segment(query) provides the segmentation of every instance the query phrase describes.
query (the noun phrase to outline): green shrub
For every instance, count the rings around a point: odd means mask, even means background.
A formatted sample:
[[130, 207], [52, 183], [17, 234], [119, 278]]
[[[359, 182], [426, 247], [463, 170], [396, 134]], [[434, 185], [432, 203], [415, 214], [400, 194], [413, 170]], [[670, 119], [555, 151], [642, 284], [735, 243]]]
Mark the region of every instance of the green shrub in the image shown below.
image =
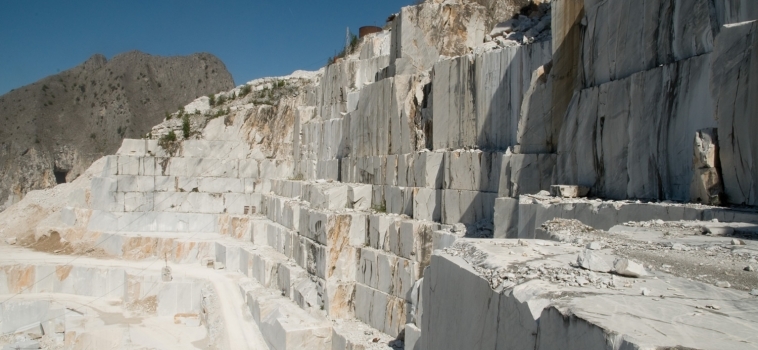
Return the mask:
[[182, 119], [182, 126], [183, 136], [185, 139], [189, 138], [190, 134], [190, 124], [188, 115], [184, 115]]
[[220, 95], [216, 100], [215, 106], [219, 106], [225, 103], [226, 101], [226, 99], [224, 95]]
[[208, 114], [207, 116], [209, 120], [212, 119], [214, 119], [222, 116], [227, 115], [230, 113], [230, 109], [226, 109], [220, 108], [222, 109], [217, 110], [215, 114]]
[[165, 118], [166, 120], [170, 120], [172, 117], [172, 116], [169, 112], [165, 112]]
[[160, 138], [158, 143], [160, 147], [164, 149], [169, 155], [173, 157], [177, 150], [178, 150], [177, 137], [173, 130], [168, 133]]
[[382, 204], [377, 206], [373, 206], [372, 209], [373, 209], [377, 212], [382, 213], [386, 213], [386, 206], [383, 202]]
[[240, 93], [239, 96], [242, 97], [243, 97], [250, 93], [252, 90], [251, 86], [246, 84], [240, 89]]
[[177, 137], [173, 130], [172, 129], [169, 133], [161, 137], [161, 141], [170, 142], [175, 142], [177, 139]]
[[211, 107], [215, 106], [216, 101], [215, 100], [215, 95], [213, 94], [209, 94], [208, 96], [209, 100], [209, 104]]

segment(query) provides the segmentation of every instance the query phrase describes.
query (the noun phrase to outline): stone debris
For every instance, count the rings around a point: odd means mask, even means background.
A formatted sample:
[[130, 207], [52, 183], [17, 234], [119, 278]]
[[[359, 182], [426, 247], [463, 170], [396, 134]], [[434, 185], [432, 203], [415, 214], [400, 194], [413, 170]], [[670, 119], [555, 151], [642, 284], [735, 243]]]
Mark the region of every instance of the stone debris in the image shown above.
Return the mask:
[[5, 239], [6, 244], [13, 245], [15, 245], [17, 242], [17, 238], [15, 237], [9, 237]]
[[592, 242], [587, 245], [586, 248], [590, 250], [598, 250], [602, 249], [602, 244], [598, 242]]
[[36, 340], [42, 338], [44, 334], [44, 331], [41, 322], [36, 322], [29, 325], [20, 328], [15, 331], [15, 334], [19, 334], [24, 336], [29, 339]]
[[680, 251], [689, 251], [691, 248], [684, 244], [679, 243], [675, 243], [670, 242], [665, 244], [665, 246], [666, 246], [673, 250]]
[[170, 267], [168, 266], [166, 266], [162, 268], [161, 273], [161, 278], [163, 282], [168, 282], [172, 281], [173, 277], [172, 276], [172, 271]]
[[502, 47], [517, 46], [530, 44], [551, 39], [551, 22], [552, 18], [550, 2], [544, 2], [533, 7], [530, 13], [517, 15], [515, 17], [499, 23], [485, 37], [485, 42], [495, 42]]
[[[752, 265], [758, 256], [758, 250], [749, 246], [733, 246], [729, 237], [703, 235], [701, 228], [705, 223], [696, 221], [690, 222], [685, 221], [667, 222], [654, 220], [646, 222], [627, 222], [623, 225], [613, 227], [610, 232], [593, 229], [576, 220], [555, 219], [544, 223], [541, 227], [545, 232], [545, 236], [558, 241], [569, 243], [576, 247], [587, 249], [586, 241], [602, 243], [604, 249], [611, 249], [616, 257], [610, 260], [615, 262], [621, 259], [627, 259], [632, 262], [640, 262], [641, 271], [650, 272], [643, 266], [654, 266], [659, 270], [710, 283], [715, 285], [719, 278], [727, 277], [733, 288], [748, 290], [752, 283], [758, 283], [758, 279], [745, 275], [743, 271], [746, 265]], [[696, 273], [687, 266], [700, 266], [700, 269], [717, 269], [708, 274]], [[684, 240], [691, 244], [678, 243]]]
[[589, 192], [589, 188], [581, 186], [557, 185], [553, 185], [551, 188], [551, 195], [556, 197], [569, 198], [573, 198], [586, 197]]
[[711, 205], [719, 205], [722, 203], [723, 191], [723, 184], [720, 175], [720, 164], [718, 156], [718, 132], [716, 128], [707, 128], [696, 131], [694, 146], [693, 168], [694, 172], [692, 181], [690, 194], [692, 202], [698, 202]]
[[730, 288], [731, 286], [732, 285], [728, 282], [724, 281], [718, 281], [717, 283], [716, 281], [716, 286], [722, 288]]

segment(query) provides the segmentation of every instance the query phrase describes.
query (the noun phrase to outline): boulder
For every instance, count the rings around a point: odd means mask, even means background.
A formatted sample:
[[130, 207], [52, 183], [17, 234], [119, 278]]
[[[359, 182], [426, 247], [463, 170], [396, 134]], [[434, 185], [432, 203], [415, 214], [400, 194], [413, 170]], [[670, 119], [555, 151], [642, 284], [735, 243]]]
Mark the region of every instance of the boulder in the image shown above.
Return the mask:
[[598, 272], [602, 272], [606, 273], [611, 271], [611, 267], [596, 253], [591, 250], [587, 249], [578, 255], [576, 263], [580, 267], [587, 270]]
[[636, 278], [646, 276], [647, 272], [642, 264], [633, 261], [626, 258], [619, 258], [614, 263], [614, 268], [616, 273], [623, 276], [632, 277]]

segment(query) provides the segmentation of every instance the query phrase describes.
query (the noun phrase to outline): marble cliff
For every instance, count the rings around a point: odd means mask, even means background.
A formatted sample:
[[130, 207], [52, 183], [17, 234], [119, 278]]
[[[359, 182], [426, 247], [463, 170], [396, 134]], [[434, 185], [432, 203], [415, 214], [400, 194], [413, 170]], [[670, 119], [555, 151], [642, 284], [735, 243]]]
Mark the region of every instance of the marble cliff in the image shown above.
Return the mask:
[[[758, 349], [758, 261], [758, 145], [755, 140], [758, 87], [758, 6], [751, 0], [600, 0], [500, 1], [434, 0], [402, 8], [380, 32], [364, 36], [356, 48], [319, 71], [258, 80], [190, 103], [141, 139], [126, 139], [117, 153], [100, 159], [77, 181], [34, 193], [0, 214], [4, 243], [0, 260], [1, 323], [4, 343], [79, 347], [110, 341], [114, 347], [189, 347], [297, 349]], [[155, 331], [148, 325], [166, 323], [178, 340]], [[104, 329], [98, 335], [81, 324], [86, 320]], [[95, 306], [107, 295], [107, 313]]]

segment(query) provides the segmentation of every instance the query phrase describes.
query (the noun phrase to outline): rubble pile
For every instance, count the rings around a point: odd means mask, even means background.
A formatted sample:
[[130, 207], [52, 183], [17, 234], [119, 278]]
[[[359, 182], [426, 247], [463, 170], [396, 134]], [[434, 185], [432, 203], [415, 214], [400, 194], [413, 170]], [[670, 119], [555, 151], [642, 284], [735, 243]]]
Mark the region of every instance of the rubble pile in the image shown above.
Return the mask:
[[524, 9], [525, 14], [520, 14], [511, 19], [497, 24], [485, 38], [485, 42], [493, 42], [502, 47], [507, 47], [531, 44], [535, 42], [551, 40], [551, 25], [552, 15], [550, 2], [544, 2], [538, 5], [533, 5]]

